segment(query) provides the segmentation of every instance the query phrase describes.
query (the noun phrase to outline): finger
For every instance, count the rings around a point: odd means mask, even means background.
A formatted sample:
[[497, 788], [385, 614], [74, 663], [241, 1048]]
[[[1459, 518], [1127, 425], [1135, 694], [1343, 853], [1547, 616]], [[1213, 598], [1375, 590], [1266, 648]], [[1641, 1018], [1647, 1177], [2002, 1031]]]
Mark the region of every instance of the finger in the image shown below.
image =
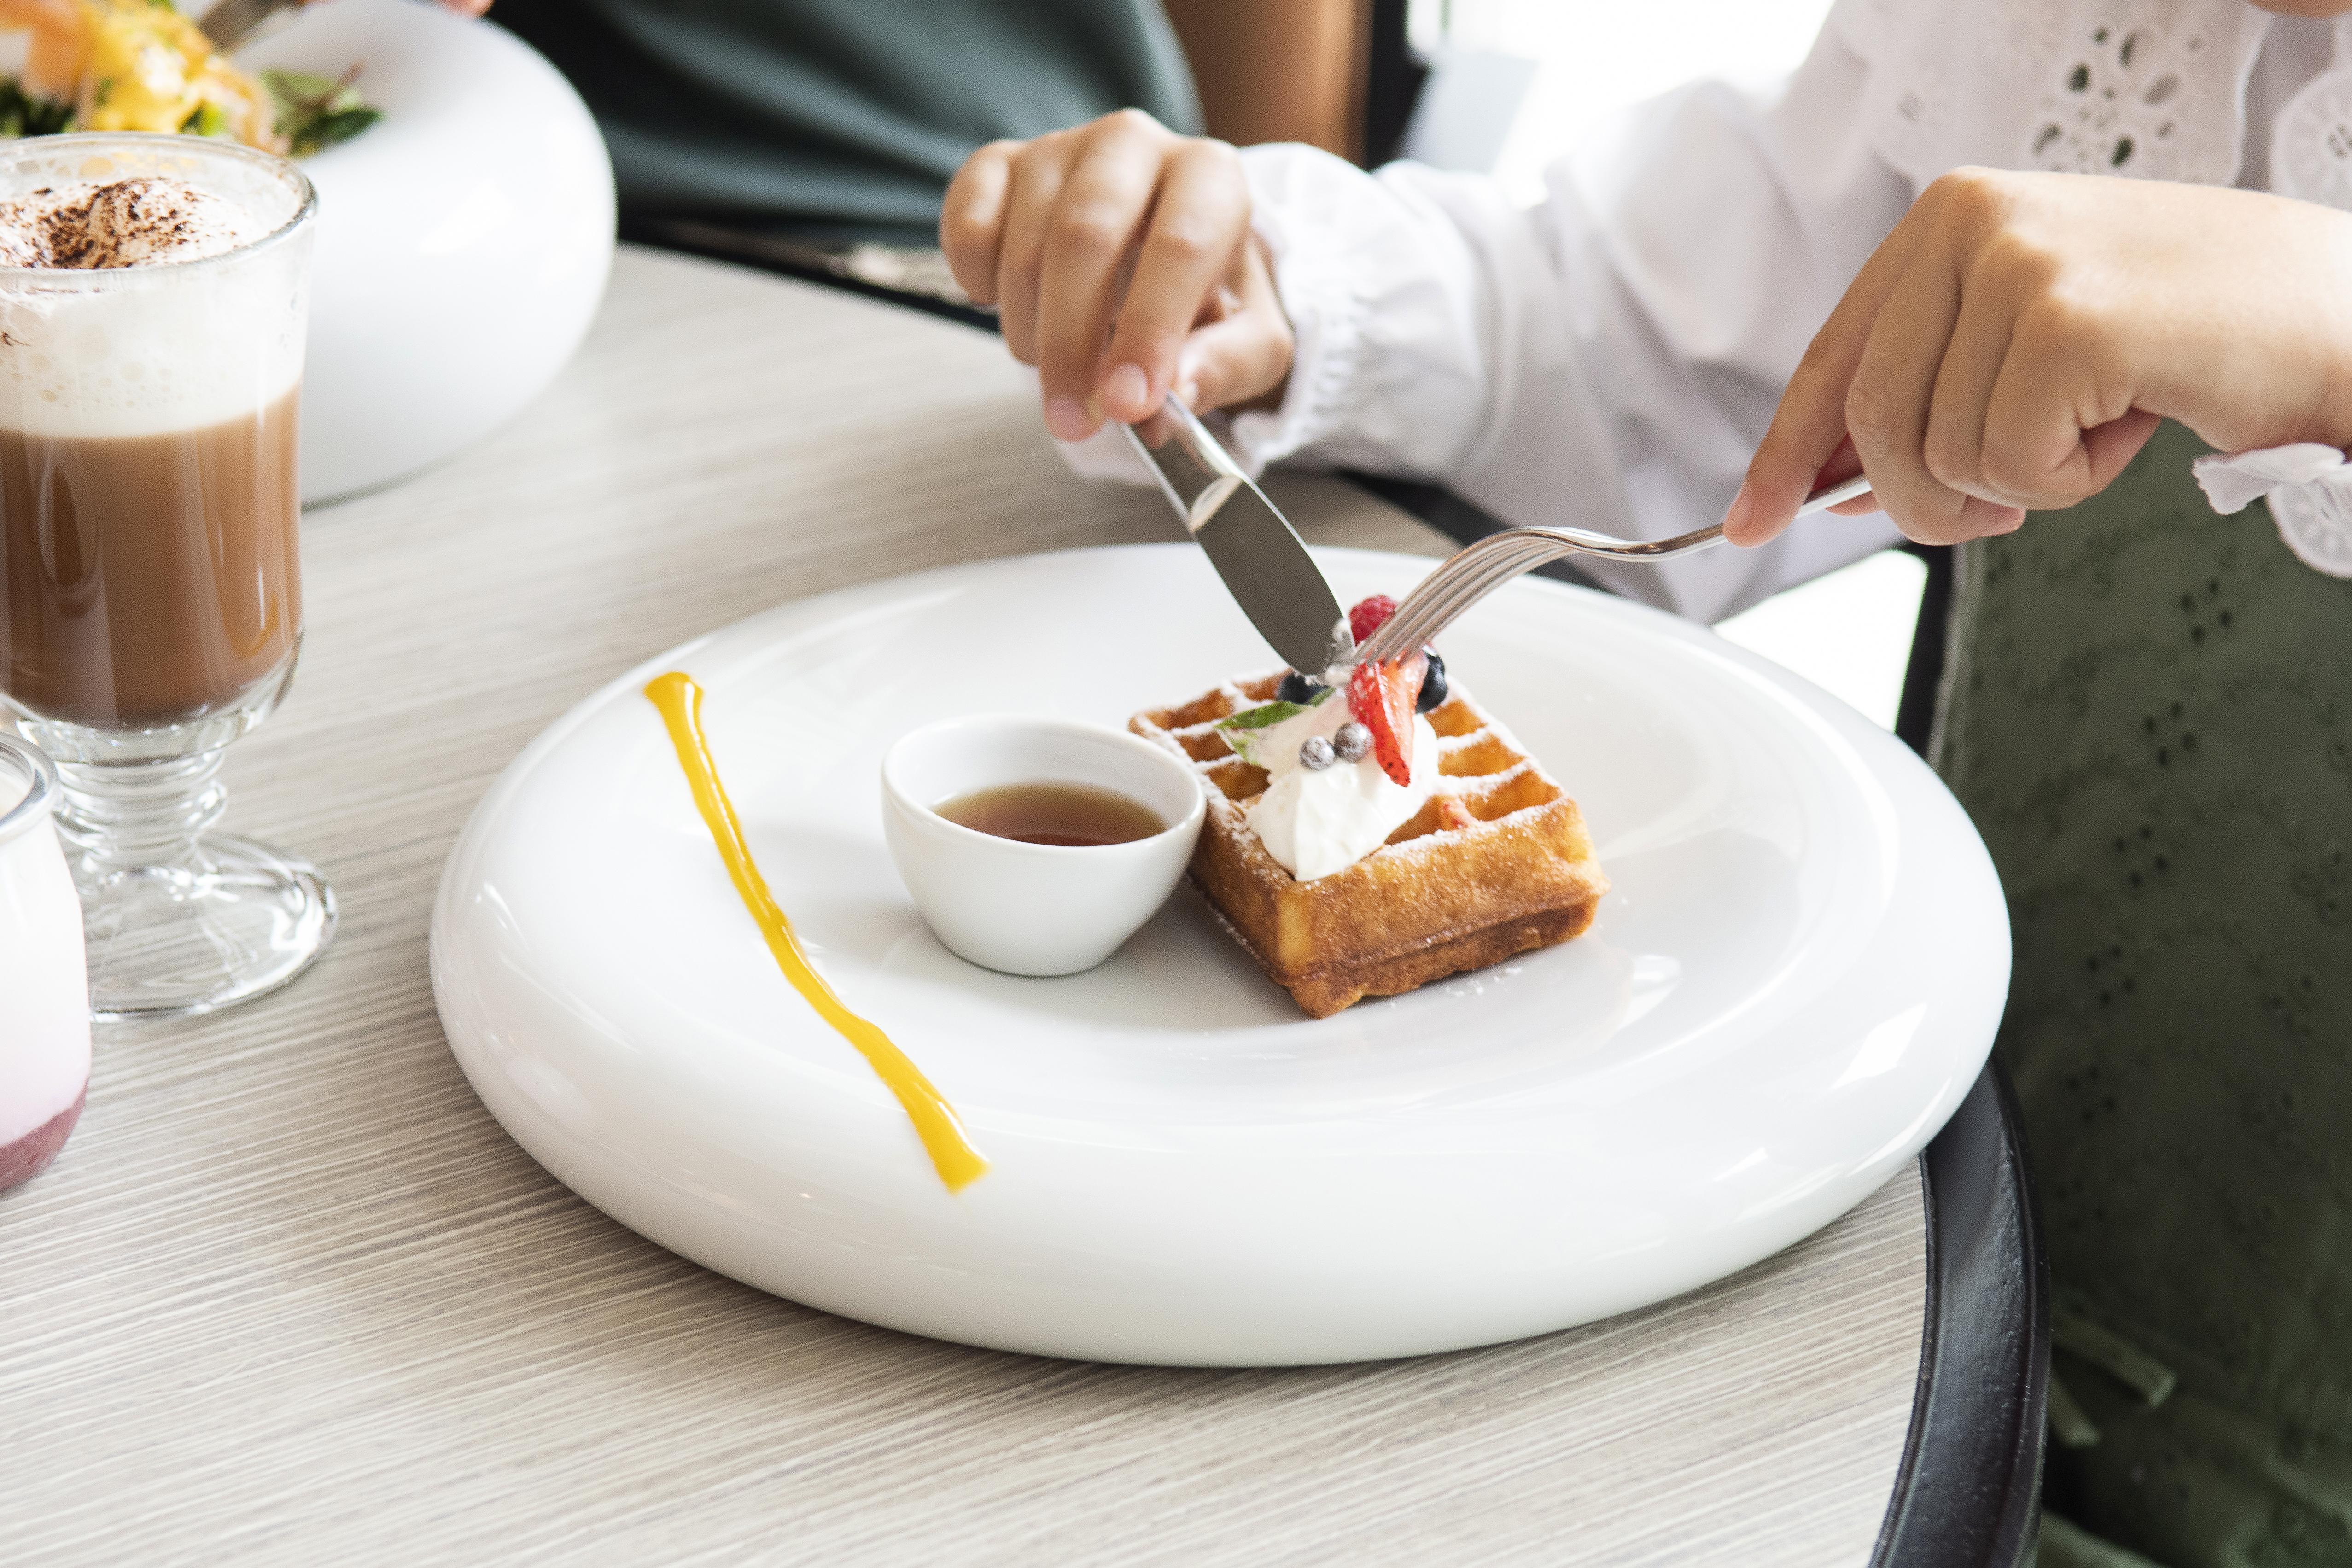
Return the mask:
[[1850, 433], [1842, 436], [1837, 446], [1818, 470], [1812, 482], [1814, 491], [1863, 476], [1863, 466]]
[[1949, 491], [2004, 507], [2016, 506], [2019, 498], [2000, 489], [1990, 476], [1986, 462], [1985, 428], [1987, 410], [2014, 339], [2013, 293], [2003, 288], [1980, 286], [1965, 291], [1934, 383], [1922, 445], [1927, 472]]
[[2162, 422], [2162, 416], [2152, 412], [2134, 409], [2116, 418], [2084, 431], [2083, 440], [2089, 455], [2091, 486], [2087, 494], [2096, 494], [2115, 480], [2152, 437]]
[[1855, 370], [1846, 400], [1846, 425], [1880, 507], [1913, 538], [1937, 536], [1958, 517], [1969, 498], [1939, 482], [1927, 465], [1926, 442], [1932, 401], [1960, 309], [1959, 283], [1941, 244], [1923, 248], [1885, 300]]
[[1103, 382], [1104, 407], [1114, 417], [1139, 421], [1156, 409], [1177, 371], [1179, 353], [1202, 310], [1232, 271], [1249, 234], [1250, 197], [1236, 153], [1222, 142], [1194, 141], [1168, 161], [1108, 354], [1112, 367]]
[[1296, 339], [1274, 281], [1271, 261], [1259, 241], [1245, 239], [1224, 279], [1213, 290], [1181, 351], [1172, 390], [1193, 407], [1278, 406], [1296, 352]]
[[1037, 362], [1036, 332], [1043, 255], [1074, 147], [1068, 136], [1057, 134], [1035, 140], [1012, 165], [998, 263], [996, 295], [1000, 328], [1009, 350], [1024, 364]]
[[1151, 219], [1166, 138], [1129, 134], [1115, 129], [1092, 139], [1063, 184], [1042, 256], [1036, 322], [1036, 359], [1053, 433], [1066, 441], [1091, 434], [1101, 423], [1095, 398], [1125, 267]]
[[1737, 545], [1754, 546], [1774, 538], [1790, 524], [1823, 465], [1845, 437], [1845, 399], [1876, 316], [1920, 241], [1920, 225], [1907, 216], [1874, 251], [1808, 348], [1748, 467], [1743, 486], [1725, 517], [1725, 536]]
[[1194, 331], [1181, 346], [1172, 389], [1191, 408], [1203, 410], [1255, 402], [1281, 387], [1288, 372], [1294, 345], [1286, 323], [1262, 311], [1247, 309]]
[[972, 153], [952, 179], [943, 202], [940, 231], [942, 250], [959, 286], [976, 305], [996, 303], [1000, 249], [1003, 243], [1014, 160], [1025, 144], [1013, 141], [1000, 141], [984, 145]]
[[1988, 403], [1985, 437], [1986, 465], [1994, 482], [2019, 505], [2044, 510], [2067, 507], [2104, 488], [2147, 440], [2158, 417], [2132, 408], [2130, 377], [2109, 361], [2105, 338], [2074, 315], [2021, 319]]
[[[2003, 200], [1979, 184], [1962, 183], [1949, 192], [1932, 216], [1929, 236], [1883, 307], [1848, 397], [1848, 425], [1879, 504], [1908, 538], [1926, 543], [1947, 543], [2011, 530], [2023, 517], [2011, 497], [1987, 494], [1979, 470], [1978, 425], [2010, 340], [2012, 287], [1987, 287], [1976, 261], [2002, 220]], [[1928, 444], [1938, 403], [1948, 403], [1947, 423], [1958, 431], [1959, 483], [1937, 468]], [[1963, 286], [1974, 267], [1978, 288]]]

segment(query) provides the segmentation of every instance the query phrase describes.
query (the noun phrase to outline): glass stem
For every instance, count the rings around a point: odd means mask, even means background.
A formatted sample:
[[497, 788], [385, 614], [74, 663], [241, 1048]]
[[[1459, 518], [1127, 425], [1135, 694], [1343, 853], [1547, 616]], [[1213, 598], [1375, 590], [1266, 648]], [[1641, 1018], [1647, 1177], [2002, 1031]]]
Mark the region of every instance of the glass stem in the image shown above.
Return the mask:
[[226, 791], [218, 779], [224, 750], [217, 748], [178, 758], [129, 763], [58, 762], [61, 789], [55, 823], [69, 852], [100, 873], [150, 867], [187, 868], [197, 859], [196, 840], [216, 825], [225, 810]]

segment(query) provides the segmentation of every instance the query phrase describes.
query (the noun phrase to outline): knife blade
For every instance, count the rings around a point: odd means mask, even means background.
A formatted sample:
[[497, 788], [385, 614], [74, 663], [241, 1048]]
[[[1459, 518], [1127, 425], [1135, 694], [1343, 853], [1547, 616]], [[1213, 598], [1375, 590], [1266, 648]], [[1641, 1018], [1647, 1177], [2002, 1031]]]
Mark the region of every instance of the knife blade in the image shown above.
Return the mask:
[[1337, 599], [1292, 527], [1194, 414], [1171, 392], [1160, 411], [1139, 424], [1121, 426], [1156, 476], [1163, 493], [1252, 623], [1292, 669], [1318, 679], [1328, 666], [1352, 662], [1354, 643]]
[[200, 19], [199, 27], [218, 49], [233, 50], [247, 36], [278, 12], [299, 4], [304, 0], [221, 0]]

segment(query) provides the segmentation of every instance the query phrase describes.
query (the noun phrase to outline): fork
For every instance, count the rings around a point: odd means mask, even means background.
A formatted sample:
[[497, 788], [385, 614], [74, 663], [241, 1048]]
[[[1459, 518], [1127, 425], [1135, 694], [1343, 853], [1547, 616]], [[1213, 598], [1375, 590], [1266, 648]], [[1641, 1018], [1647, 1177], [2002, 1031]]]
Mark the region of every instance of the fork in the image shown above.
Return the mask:
[[[1722, 541], [1723, 528], [1720, 524], [1655, 542], [1626, 540], [1576, 528], [1511, 528], [1478, 539], [1445, 560], [1409, 593], [1387, 622], [1354, 653], [1357, 662], [1391, 660], [1422, 647], [1476, 602], [1511, 579], [1565, 555], [1585, 554], [1626, 560], [1660, 561], [1709, 548]], [[1800, 517], [1869, 494], [1867, 476], [1861, 476], [1812, 491], [1797, 510]]]

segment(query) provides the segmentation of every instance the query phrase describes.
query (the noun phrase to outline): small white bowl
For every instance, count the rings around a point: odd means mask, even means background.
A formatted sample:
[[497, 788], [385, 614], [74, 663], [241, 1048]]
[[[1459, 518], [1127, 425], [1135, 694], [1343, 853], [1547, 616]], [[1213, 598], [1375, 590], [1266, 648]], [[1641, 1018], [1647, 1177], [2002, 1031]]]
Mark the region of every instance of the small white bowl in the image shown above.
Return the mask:
[[[1044, 977], [1077, 973], [1103, 962], [1160, 906], [1184, 872], [1204, 819], [1205, 799], [1192, 768], [1170, 752], [1131, 734], [1071, 721], [1010, 715], [981, 715], [941, 721], [911, 732], [894, 745], [881, 765], [886, 839], [898, 871], [927, 920], [946, 946], [974, 964], [1010, 974]], [[1069, 847], [1030, 844], [969, 829], [940, 816], [933, 807], [972, 791], [1034, 782], [1081, 784], [1116, 791], [1146, 805], [1171, 826], [1150, 838], [1113, 845]]]

